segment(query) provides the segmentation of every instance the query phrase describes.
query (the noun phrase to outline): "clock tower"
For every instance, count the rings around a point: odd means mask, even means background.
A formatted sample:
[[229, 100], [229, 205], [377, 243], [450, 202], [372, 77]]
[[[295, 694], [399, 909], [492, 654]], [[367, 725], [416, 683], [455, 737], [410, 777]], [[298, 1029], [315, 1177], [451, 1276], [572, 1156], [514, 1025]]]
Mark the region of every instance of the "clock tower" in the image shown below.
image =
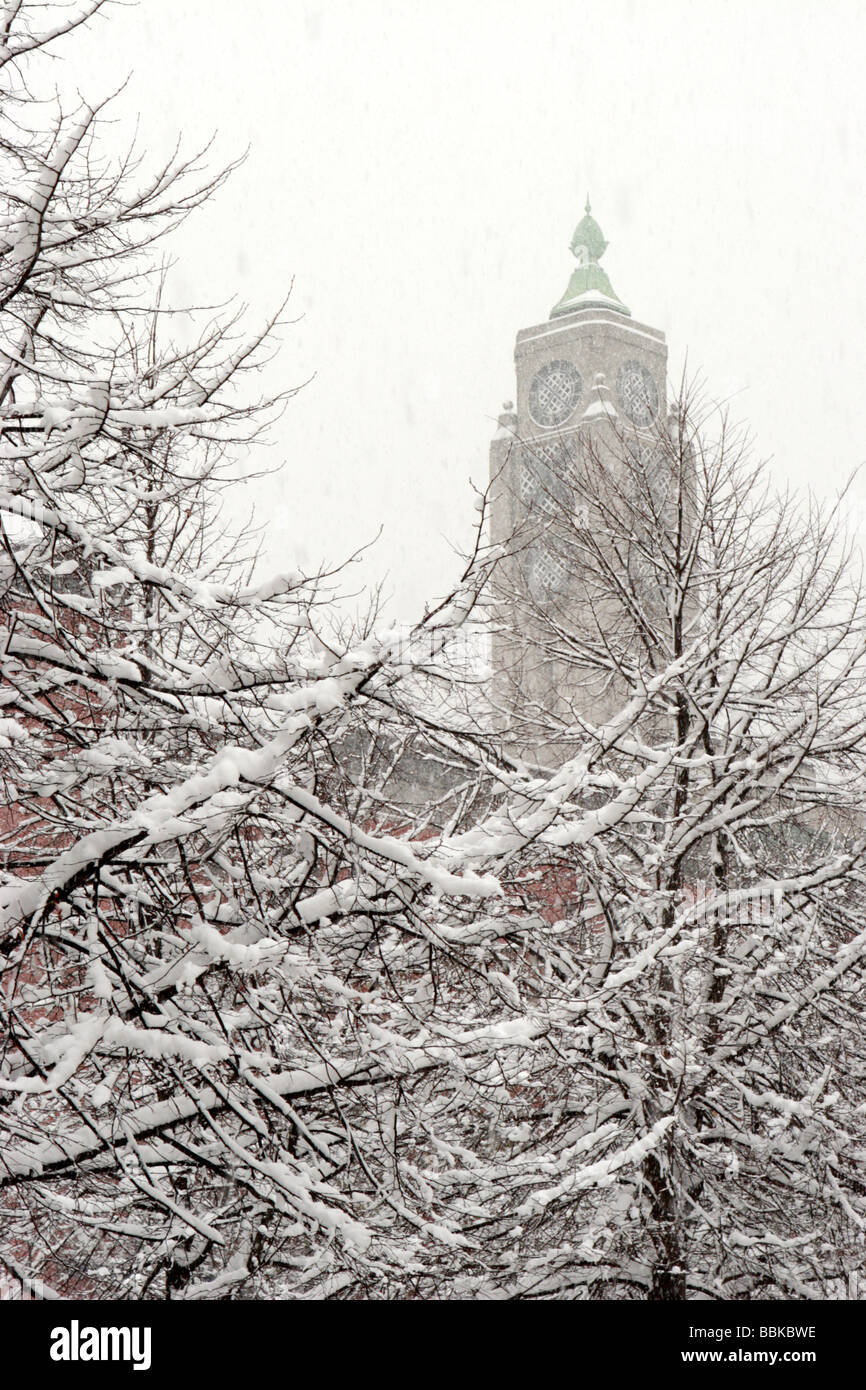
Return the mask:
[[609, 675], [581, 666], [574, 656], [581, 624], [604, 627], [604, 600], [593, 602], [592, 585], [579, 540], [581, 529], [597, 526], [589, 478], [614, 477], [624, 449], [649, 456], [666, 418], [666, 344], [663, 332], [637, 321], [615, 291], [600, 261], [608, 245], [587, 201], [585, 214], [575, 229], [570, 248], [576, 260], [567, 288], [544, 322], [519, 330], [515, 345], [516, 390], [514, 402], [506, 402], [491, 447], [490, 540], [506, 545], [510, 557], [500, 565], [492, 654], [497, 698], [507, 724], [515, 728], [518, 743], [545, 763], [554, 756], [541, 729], [562, 729], [566, 743], [579, 736], [580, 724], [604, 722], [618, 703]]

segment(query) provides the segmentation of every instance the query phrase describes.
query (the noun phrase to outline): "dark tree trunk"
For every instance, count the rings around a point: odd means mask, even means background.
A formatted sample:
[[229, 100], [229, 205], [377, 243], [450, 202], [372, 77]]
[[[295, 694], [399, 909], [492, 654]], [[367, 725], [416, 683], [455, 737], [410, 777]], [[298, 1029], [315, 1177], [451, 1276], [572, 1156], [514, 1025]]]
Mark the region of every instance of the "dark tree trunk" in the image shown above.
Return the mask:
[[657, 1156], [653, 1154], [644, 1161], [644, 1173], [651, 1195], [651, 1226], [650, 1233], [655, 1249], [649, 1301], [684, 1301], [686, 1297], [686, 1277], [683, 1271], [683, 1256], [678, 1225], [676, 1195]]

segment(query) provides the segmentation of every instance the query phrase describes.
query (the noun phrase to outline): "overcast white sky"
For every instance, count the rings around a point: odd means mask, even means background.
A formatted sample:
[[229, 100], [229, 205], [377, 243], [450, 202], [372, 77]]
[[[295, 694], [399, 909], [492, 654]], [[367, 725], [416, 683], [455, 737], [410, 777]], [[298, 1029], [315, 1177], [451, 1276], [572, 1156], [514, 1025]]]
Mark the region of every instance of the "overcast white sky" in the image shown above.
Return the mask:
[[132, 73], [114, 114], [135, 121], [150, 151], [170, 147], [179, 131], [192, 147], [218, 131], [217, 155], [228, 160], [250, 146], [247, 163], [177, 241], [173, 295], [210, 301], [236, 294], [260, 317], [275, 305], [292, 279], [295, 326], [286, 333], [276, 377], [287, 384], [314, 379], [289, 406], [270, 454], [284, 469], [258, 495], [271, 568], [337, 558], [385, 530], [360, 579], [389, 572], [396, 613], [406, 617], [447, 586], [456, 569], [448, 543], [466, 543], [474, 517], [469, 479], [486, 480], [488, 441], [503, 399], [513, 394], [513, 344], [517, 328], [545, 319], [565, 287], [572, 263], [567, 247], [587, 191], [610, 245], [604, 265], [633, 314], [667, 333], [674, 378], [687, 362], [750, 428], [779, 478], [827, 492], [866, 457], [866, 259], [863, 254], [866, 154], [866, 6], [838, 0], [813, 5], [800, 0], [614, 0], [593, 4], [546, 0], [140, 0], [67, 49], [62, 81], [92, 98]]

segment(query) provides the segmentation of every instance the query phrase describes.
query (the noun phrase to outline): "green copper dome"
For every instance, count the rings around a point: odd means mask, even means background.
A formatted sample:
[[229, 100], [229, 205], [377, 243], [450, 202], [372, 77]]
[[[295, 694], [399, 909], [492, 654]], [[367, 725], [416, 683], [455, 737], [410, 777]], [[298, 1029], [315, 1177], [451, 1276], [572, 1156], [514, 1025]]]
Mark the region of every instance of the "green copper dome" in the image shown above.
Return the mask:
[[590, 201], [587, 196], [585, 214], [575, 229], [570, 248], [579, 264], [572, 274], [567, 290], [550, 314], [551, 318], [571, 313], [579, 309], [590, 307], [603, 307], [630, 316], [630, 311], [615, 293], [606, 272], [597, 264], [608, 245], [597, 222], [591, 215]]

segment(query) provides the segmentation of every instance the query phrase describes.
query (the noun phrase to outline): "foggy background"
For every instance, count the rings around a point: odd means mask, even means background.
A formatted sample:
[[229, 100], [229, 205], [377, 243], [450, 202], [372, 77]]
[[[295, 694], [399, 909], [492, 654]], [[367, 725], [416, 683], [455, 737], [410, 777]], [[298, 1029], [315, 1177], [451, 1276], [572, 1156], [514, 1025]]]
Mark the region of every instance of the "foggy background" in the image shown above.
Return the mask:
[[[487, 481], [487, 445], [503, 400], [514, 396], [513, 347], [517, 329], [546, 319], [575, 265], [567, 248], [587, 193], [610, 246], [602, 263], [632, 314], [666, 333], [674, 382], [687, 367], [752, 430], [758, 455], [771, 458], [777, 482], [829, 494], [866, 455], [866, 267], [863, 259], [866, 12], [854, 3], [775, 0], [582, 4], [553, 0], [325, 0], [145, 0], [116, 8], [63, 49], [54, 80], [94, 100], [129, 79], [112, 108], [119, 147], [137, 124], [147, 158], [169, 153], [180, 131], [189, 150], [216, 134], [214, 166], [249, 151], [245, 164], [173, 242], [172, 302], [245, 301], [254, 325], [275, 308], [293, 281], [288, 327], [269, 385], [309, 384], [289, 405], [266, 457], [281, 475], [238, 491], [240, 514], [253, 498], [266, 529], [264, 568], [336, 561], [384, 530], [378, 544], [351, 576], [354, 588], [388, 574], [393, 616], [410, 619], [460, 571], [452, 547], [468, 545], [475, 516], [470, 480]], [[856, 520], [866, 490], [857, 487]]]

